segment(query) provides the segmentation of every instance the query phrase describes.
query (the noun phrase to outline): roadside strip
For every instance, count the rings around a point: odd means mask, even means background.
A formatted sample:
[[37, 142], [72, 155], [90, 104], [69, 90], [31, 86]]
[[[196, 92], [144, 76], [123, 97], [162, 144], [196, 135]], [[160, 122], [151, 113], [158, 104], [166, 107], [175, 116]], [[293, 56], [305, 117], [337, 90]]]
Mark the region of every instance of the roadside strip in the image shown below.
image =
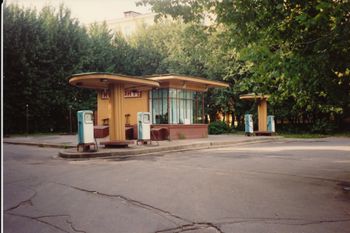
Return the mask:
[[156, 155], [162, 153], [171, 153], [185, 151], [208, 149], [237, 146], [245, 145], [249, 144], [290, 141], [292, 139], [286, 139], [282, 137], [276, 136], [271, 137], [244, 137], [239, 139], [231, 140], [225, 140], [202, 141], [187, 143], [183, 141], [174, 141], [174, 145], [148, 145], [134, 146], [127, 148], [101, 148], [96, 152], [80, 152], [76, 151], [76, 146], [61, 143], [61, 144], [35, 142], [17, 141], [5, 140], [2, 142], [9, 144], [33, 146], [43, 147], [60, 148], [64, 150], [59, 151], [58, 156], [65, 159], [75, 159], [110, 158], [110, 159], [117, 158], [127, 158], [139, 156]]
[[243, 145], [259, 143], [263, 143], [274, 142], [284, 140], [280, 137], [273, 137], [271, 138], [255, 138], [255, 140], [242, 140], [214, 142], [201, 142], [189, 144], [182, 145], [166, 146], [144, 146], [141, 148], [114, 149], [103, 149], [97, 152], [79, 152], [72, 150], [63, 150], [59, 152], [59, 156], [63, 158], [69, 159], [90, 158], [108, 158], [129, 157], [144, 156], [153, 155], [161, 153], [172, 153], [176, 152], [196, 150], [227, 147]]
[[10, 144], [19, 145], [36, 146], [41, 147], [58, 148], [66, 149], [71, 148], [76, 148], [76, 146], [72, 145], [60, 144], [46, 143], [30, 142], [14, 141], [4, 140], [3, 143]]

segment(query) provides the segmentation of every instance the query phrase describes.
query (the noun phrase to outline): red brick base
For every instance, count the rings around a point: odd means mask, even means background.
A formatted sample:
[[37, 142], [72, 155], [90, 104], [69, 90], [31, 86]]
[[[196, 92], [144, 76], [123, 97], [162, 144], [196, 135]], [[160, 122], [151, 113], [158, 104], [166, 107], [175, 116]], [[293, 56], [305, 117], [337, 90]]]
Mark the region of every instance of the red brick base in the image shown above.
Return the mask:
[[94, 137], [97, 138], [103, 138], [108, 136], [109, 134], [109, 126], [94, 126]]
[[[158, 124], [151, 126], [151, 136], [152, 140], [172, 140], [185, 139], [208, 138], [208, 124], [194, 124], [190, 125], [180, 124]], [[109, 126], [95, 126], [94, 129], [95, 138], [103, 138], [109, 135]], [[126, 127], [126, 139], [128, 140], [137, 139], [137, 125], [133, 125]]]
[[168, 138], [164, 138], [163, 140], [170, 139], [170, 140], [185, 139], [206, 138], [208, 137], [208, 125], [206, 124], [194, 124], [190, 125], [178, 124], [160, 124], [158, 125], [152, 125], [152, 129], [157, 129], [164, 128], [168, 130]]

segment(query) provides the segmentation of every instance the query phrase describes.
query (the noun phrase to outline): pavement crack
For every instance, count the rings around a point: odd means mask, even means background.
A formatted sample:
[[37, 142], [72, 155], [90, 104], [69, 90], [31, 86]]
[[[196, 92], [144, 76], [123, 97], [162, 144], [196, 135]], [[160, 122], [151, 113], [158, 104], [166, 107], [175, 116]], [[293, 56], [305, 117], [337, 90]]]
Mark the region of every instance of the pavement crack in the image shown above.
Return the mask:
[[36, 190], [35, 192], [34, 190], [34, 194], [27, 199], [20, 202], [16, 205], [5, 210], [5, 212], [11, 211], [20, 207], [21, 206], [28, 204], [32, 206], [33, 205], [32, 200], [37, 194]]
[[309, 220], [297, 218], [249, 218], [245, 219], [240, 219], [229, 221], [221, 221], [216, 224], [223, 225], [235, 224], [246, 223], [261, 222], [265, 224], [273, 224], [286, 225], [301, 226], [318, 224], [329, 223], [346, 222], [350, 221], [350, 218], [344, 219], [321, 220]]
[[57, 217], [69, 217], [69, 215], [50, 215], [34, 217], [26, 215], [10, 213], [6, 213], [6, 214], [19, 217], [30, 219], [47, 225], [61, 231], [62, 232], [69, 233], [71, 232], [67, 231], [64, 229], [42, 219], [42, 218]]
[[213, 228], [220, 233], [224, 233], [216, 224], [209, 222], [203, 222], [201, 223], [202, 222], [196, 224], [201, 224], [209, 226], [206, 228]]
[[287, 225], [296, 225], [300, 226], [311, 225], [327, 223], [333, 223], [346, 222], [350, 222], [350, 219], [336, 219], [332, 220], [321, 220], [311, 221], [303, 223], [298, 223], [292, 224], [294, 223], [288, 224], [284, 224]]
[[[94, 195], [111, 198], [117, 198], [122, 200], [134, 206], [148, 210], [153, 212], [160, 216], [165, 217], [170, 221], [178, 227], [170, 228], [158, 231], [155, 233], [178, 232], [182, 232], [194, 230], [211, 228], [215, 230], [215, 231], [219, 233], [224, 233], [219, 227], [212, 223], [208, 222], [195, 222], [185, 218], [181, 217], [170, 212], [148, 204], [117, 194], [110, 194], [102, 193], [98, 191], [94, 190], [90, 190], [83, 188], [71, 185], [60, 183], [56, 183], [56, 184], [72, 188], [73, 189], [84, 192]], [[174, 218], [183, 222], [187, 222], [188, 223], [180, 226], [175, 222], [168, 218], [170, 217]], [[72, 230], [76, 229], [71, 224]], [[86, 232], [84, 231], [76, 231], [79, 232]]]
[[192, 222], [194, 223], [182, 225], [178, 227], [174, 228], [169, 228], [157, 231], [154, 233], [179, 233], [189, 231], [199, 230], [208, 229], [212, 229], [219, 233], [224, 233], [220, 228], [212, 223], [206, 222]]
[[88, 233], [86, 231], [80, 230], [76, 228], [73, 224], [73, 222], [68, 219], [66, 221], [70, 226], [73, 231], [77, 232]]
[[71, 216], [70, 215], [62, 214], [49, 215], [33, 216], [24, 215], [20, 214], [8, 213], [7, 214], [20, 217], [26, 218], [37, 221], [50, 226], [59, 230], [63, 232], [66, 232], [71, 233], [68, 231], [51, 223], [44, 220], [42, 219], [46, 218], [61, 217], [65, 217], [69, 219], [66, 219], [66, 222], [74, 232], [88, 233], [86, 231], [76, 228], [71, 220]]
[[132, 199], [129, 198], [122, 195], [116, 194], [109, 194], [98, 192], [100, 191], [90, 190], [70, 185], [68, 185], [61, 183], [55, 183], [57, 184], [72, 188], [73, 189], [99, 196], [111, 198], [117, 198], [122, 200], [134, 206], [148, 210], [149, 210], [160, 216], [165, 217], [170, 221], [176, 225], [178, 225], [177, 223], [170, 219], [169, 218], [169, 217], [174, 218], [181, 221], [189, 223], [193, 223], [192, 221], [177, 215], [170, 212], [151, 205]]

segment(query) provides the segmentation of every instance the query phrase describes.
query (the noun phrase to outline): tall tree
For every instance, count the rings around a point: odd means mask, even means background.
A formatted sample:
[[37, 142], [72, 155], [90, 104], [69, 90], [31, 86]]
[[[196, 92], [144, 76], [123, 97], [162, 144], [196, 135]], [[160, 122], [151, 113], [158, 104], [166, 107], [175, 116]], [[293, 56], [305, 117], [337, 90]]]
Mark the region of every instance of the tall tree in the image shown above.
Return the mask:
[[350, 58], [349, 54], [350, 40], [350, 2], [341, 0], [293, 1], [282, 1], [260, 0], [246, 1], [240, 0], [212, 1], [208, 0], [194, 1], [181, 0], [177, 1], [143, 0], [139, 4], [148, 4], [161, 16], [168, 15], [188, 21], [200, 22], [209, 15], [213, 17], [212, 28], [223, 27], [228, 39], [225, 43], [228, 47], [237, 51], [235, 59], [237, 64], [225, 69], [228, 74], [237, 74], [241, 77], [235, 81], [238, 91], [272, 94], [271, 104], [280, 110], [284, 109], [281, 116], [287, 116], [292, 119], [308, 118], [315, 122], [320, 121], [327, 121], [331, 118], [342, 118], [349, 116], [350, 90], [349, 78], [350, 74]]
[[71, 18], [70, 11], [62, 6], [57, 10], [46, 6], [39, 14], [33, 10], [21, 8], [15, 5], [4, 5], [4, 12], [4, 117], [5, 133], [26, 131], [26, 104], [29, 109], [29, 131], [67, 130], [68, 126], [68, 114], [70, 106], [75, 110], [87, 104], [91, 107], [86, 97], [90, 92], [78, 92], [68, 84], [68, 76], [82, 71], [82, 62], [86, 54], [88, 36], [85, 30], [76, 20]]
[[116, 49], [112, 44], [113, 34], [111, 30], [107, 26], [106, 22], [101, 23], [103, 24], [94, 23], [90, 25], [88, 33], [90, 40], [88, 51], [89, 51], [88, 59], [86, 63], [85, 69], [91, 72], [111, 72], [115, 71], [115, 65], [112, 59], [115, 57]]

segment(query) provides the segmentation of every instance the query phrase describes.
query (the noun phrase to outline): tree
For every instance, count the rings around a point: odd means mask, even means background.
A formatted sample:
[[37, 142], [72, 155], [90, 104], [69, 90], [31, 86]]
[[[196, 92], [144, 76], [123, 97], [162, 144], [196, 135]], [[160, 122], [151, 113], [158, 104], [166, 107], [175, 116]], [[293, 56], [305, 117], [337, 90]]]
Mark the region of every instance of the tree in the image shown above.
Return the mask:
[[297, 121], [303, 117], [313, 121], [320, 120], [327, 121], [331, 118], [342, 118], [349, 116], [350, 90], [349, 78], [350, 74], [350, 58], [349, 54], [350, 40], [350, 3], [346, 1], [321, 0], [315, 1], [280, 1], [263, 0], [245, 1], [241, 0], [233, 1], [212, 1], [208, 0], [194, 1], [181, 0], [177, 1], [143, 0], [138, 4], [151, 5], [152, 9], [160, 14], [160, 16], [169, 15], [176, 18], [180, 17], [185, 21], [201, 22], [207, 15], [215, 16], [211, 26], [214, 30], [221, 27], [228, 38], [225, 43], [228, 51], [236, 51], [234, 64], [223, 69], [227, 73], [226, 80], [234, 78], [235, 89], [242, 92], [268, 93], [272, 94], [271, 101], [272, 108], [282, 107], [283, 111], [276, 112], [282, 117], [286, 116]]
[[133, 35], [128, 38], [128, 42], [132, 49], [132, 69], [134, 75], [141, 75], [160, 74], [169, 72], [168, 67], [164, 64], [164, 60], [168, 57], [171, 49], [170, 47], [174, 44], [174, 40], [176, 40], [178, 33], [181, 33], [182, 29], [182, 24], [165, 21], [148, 27], [141, 25], [138, 29]]
[[114, 72], [116, 69], [116, 65], [113, 60], [115, 58], [116, 50], [112, 43], [113, 35], [112, 31], [107, 27], [106, 21], [101, 24], [93, 23], [89, 28], [88, 35], [89, 33], [89, 45], [88, 49], [89, 55], [84, 68], [90, 72]]
[[30, 131], [48, 131], [52, 130], [61, 131], [68, 129], [68, 113], [71, 105], [74, 111], [84, 106], [94, 107], [89, 103], [91, 92], [87, 91], [79, 92], [68, 84], [68, 76], [82, 71], [82, 63], [87, 55], [86, 51], [88, 39], [85, 29], [81, 27], [77, 21], [71, 18], [70, 11], [62, 6], [57, 11], [50, 7], [45, 7], [39, 14], [33, 10], [20, 8], [16, 5], [4, 5], [4, 117], [5, 133], [18, 132], [24, 132], [26, 128], [26, 105], [29, 104], [29, 115]]
[[[38, 53], [35, 46], [33, 46], [30, 42], [38, 43], [43, 37], [43, 29], [42, 27], [36, 18], [36, 12], [31, 10], [25, 10], [13, 5], [8, 6], [4, 5], [4, 21], [6, 22], [4, 25], [4, 77], [3, 81], [4, 85], [4, 132], [26, 130], [26, 105], [29, 104], [30, 112], [29, 112], [32, 116], [32, 106], [31, 99], [36, 99], [37, 97], [38, 83], [31, 79], [32, 76], [38, 77], [37, 70], [33, 66], [37, 59]], [[35, 102], [33, 107], [35, 108]]]

